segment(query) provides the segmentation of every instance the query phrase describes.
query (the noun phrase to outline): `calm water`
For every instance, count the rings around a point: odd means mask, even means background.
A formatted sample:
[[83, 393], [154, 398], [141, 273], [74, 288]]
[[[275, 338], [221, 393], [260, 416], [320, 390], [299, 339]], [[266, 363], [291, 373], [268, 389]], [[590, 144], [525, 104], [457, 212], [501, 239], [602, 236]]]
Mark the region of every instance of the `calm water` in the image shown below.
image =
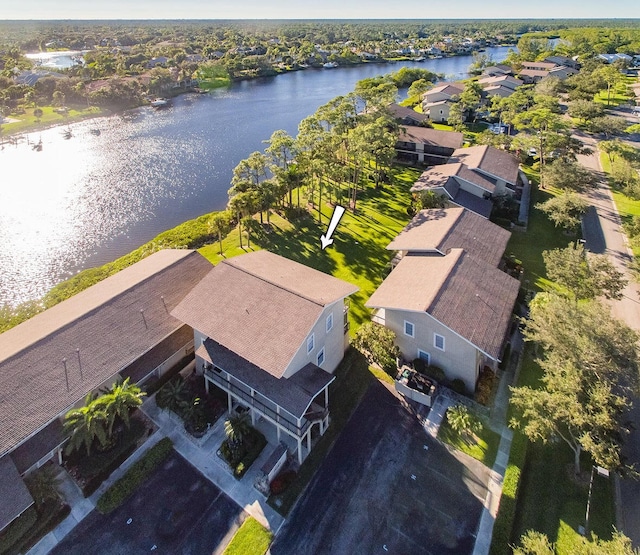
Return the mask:
[[[159, 112], [143, 107], [126, 114], [82, 122], [29, 135], [15, 145], [5, 145], [0, 152], [0, 303], [14, 303], [40, 297], [55, 284], [82, 269], [108, 262], [136, 248], [159, 233], [184, 221], [225, 206], [233, 168], [253, 151], [265, 149], [264, 141], [277, 129], [284, 129], [294, 136], [299, 122], [333, 97], [350, 92], [358, 80], [396, 70], [403, 66], [418, 67], [445, 74], [450, 79], [464, 77], [471, 57], [455, 57], [416, 63], [369, 65], [329, 70], [309, 70], [235, 84], [230, 89], [207, 95], [185, 95], [175, 99], [172, 107]], [[508, 48], [488, 49], [496, 62], [505, 58]], [[42, 141], [42, 151], [34, 150], [31, 145]], [[71, 138], [66, 139], [63, 131], [71, 130]]]
[[61, 51], [57, 52], [43, 52], [26, 54], [26, 58], [33, 60], [38, 65], [46, 68], [55, 69], [63, 69], [72, 67], [76, 65], [86, 51]]

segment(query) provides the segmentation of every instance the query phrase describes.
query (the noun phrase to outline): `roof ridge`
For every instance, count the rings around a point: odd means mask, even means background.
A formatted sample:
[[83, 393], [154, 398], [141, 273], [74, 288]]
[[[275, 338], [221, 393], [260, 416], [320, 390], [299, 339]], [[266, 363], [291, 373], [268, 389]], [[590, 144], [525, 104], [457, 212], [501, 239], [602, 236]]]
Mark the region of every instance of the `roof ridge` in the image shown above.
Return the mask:
[[444, 255], [444, 260], [447, 260], [447, 257], [451, 256], [450, 263], [447, 269], [443, 274], [441, 282], [437, 284], [437, 288], [431, 298], [427, 299], [425, 310], [428, 313], [441, 291], [443, 287], [450, 278], [453, 271], [458, 265], [466, 251], [462, 248], [452, 248], [449, 253]]
[[227, 265], [250, 276], [270, 285], [287, 292], [318, 306], [324, 307], [325, 305], [300, 293], [282, 285], [274, 282], [262, 276], [248, 270], [246, 268], [242, 268], [232, 263], [233, 258], [227, 260], [223, 260], [222, 263]]

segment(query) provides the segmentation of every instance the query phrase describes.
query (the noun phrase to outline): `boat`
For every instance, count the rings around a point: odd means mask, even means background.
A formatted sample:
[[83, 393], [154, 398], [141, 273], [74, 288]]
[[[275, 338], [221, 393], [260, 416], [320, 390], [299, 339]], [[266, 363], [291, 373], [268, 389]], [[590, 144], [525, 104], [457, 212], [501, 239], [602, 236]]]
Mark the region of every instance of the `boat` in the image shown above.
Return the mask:
[[425, 58], [421, 56], [414, 59], [415, 62], [424, 62], [425, 60]]
[[322, 65], [326, 69], [330, 69], [339, 67], [337, 62], [328, 62]]
[[63, 131], [62, 134], [63, 139], [68, 140], [72, 137], [72, 133], [71, 130], [65, 130], [67, 131]]
[[32, 150], [37, 151], [42, 151], [43, 146], [42, 144], [42, 140], [40, 139], [41, 140], [37, 143], [34, 143], [32, 146]]
[[101, 133], [100, 129], [94, 128], [89, 130], [92, 135], [99, 136]]
[[169, 100], [165, 98], [157, 98], [153, 100], [152, 100], [150, 104], [151, 106], [152, 107], [157, 109], [166, 107], [169, 103]]

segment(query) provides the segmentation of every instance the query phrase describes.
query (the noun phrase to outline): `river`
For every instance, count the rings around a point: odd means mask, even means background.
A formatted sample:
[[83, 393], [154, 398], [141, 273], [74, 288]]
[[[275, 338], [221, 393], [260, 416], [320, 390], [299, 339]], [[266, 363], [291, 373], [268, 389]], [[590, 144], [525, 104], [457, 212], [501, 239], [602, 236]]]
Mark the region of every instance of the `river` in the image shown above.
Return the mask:
[[[351, 92], [358, 80], [397, 70], [404, 66], [428, 69], [452, 79], [464, 78], [472, 60], [469, 55], [416, 62], [364, 65], [334, 69], [307, 70], [233, 84], [230, 88], [203, 95], [184, 95], [176, 98], [170, 108], [158, 111], [143, 107], [123, 114], [91, 120], [29, 134], [15, 145], [5, 145], [0, 152], [0, 304], [13, 304], [40, 297], [54, 285], [83, 269], [105, 263], [131, 251], [163, 231], [184, 221], [225, 206], [233, 168], [253, 151], [262, 149], [274, 130], [283, 129], [295, 136], [300, 121], [332, 98]], [[507, 46], [486, 49], [496, 63], [508, 54]], [[42, 150], [31, 147], [41, 141]]]

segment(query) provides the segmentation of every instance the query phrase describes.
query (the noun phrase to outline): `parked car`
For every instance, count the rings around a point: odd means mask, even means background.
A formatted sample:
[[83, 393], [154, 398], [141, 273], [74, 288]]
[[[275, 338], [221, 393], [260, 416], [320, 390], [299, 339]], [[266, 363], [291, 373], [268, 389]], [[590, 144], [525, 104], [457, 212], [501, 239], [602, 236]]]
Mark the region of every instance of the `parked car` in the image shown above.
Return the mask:
[[493, 124], [488, 127], [489, 131], [490, 131], [495, 134], [503, 134], [507, 133], [507, 126], [504, 124], [497, 123]]

